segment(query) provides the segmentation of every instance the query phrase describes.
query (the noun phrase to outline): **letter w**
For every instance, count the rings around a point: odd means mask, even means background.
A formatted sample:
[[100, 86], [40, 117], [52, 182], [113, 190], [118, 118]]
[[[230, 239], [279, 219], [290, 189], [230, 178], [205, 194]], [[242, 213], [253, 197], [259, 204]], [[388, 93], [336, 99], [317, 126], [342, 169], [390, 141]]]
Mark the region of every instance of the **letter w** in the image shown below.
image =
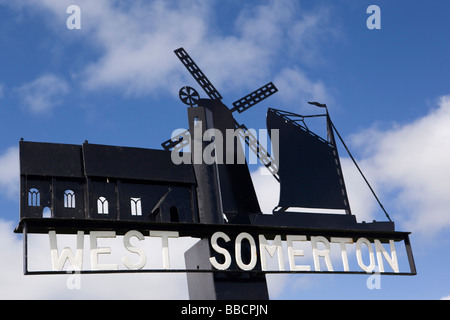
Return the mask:
[[52, 265], [53, 271], [62, 271], [67, 259], [73, 268], [70, 270], [80, 271], [82, 267], [84, 239], [84, 231], [78, 231], [77, 236], [77, 246], [75, 256], [70, 248], [66, 247], [62, 250], [60, 257], [58, 253], [58, 248], [56, 236], [56, 231], [49, 231], [50, 246], [51, 252]]

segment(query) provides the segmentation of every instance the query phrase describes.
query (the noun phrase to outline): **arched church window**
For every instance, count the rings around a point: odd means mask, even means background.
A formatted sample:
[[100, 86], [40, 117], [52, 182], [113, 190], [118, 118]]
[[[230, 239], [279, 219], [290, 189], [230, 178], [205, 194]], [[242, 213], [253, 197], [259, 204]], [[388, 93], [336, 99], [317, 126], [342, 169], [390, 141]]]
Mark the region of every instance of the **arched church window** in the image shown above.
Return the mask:
[[40, 195], [39, 190], [35, 188], [31, 188], [28, 193], [28, 206], [40, 206]]
[[75, 208], [75, 195], [74, 191], [70, 190], [66, 190], [64, 194], [64, 207], [67, 208]]
[[109, 214], [109, 210], [108, 203], [107, 199], [104, 197], [99, 197], [97, 201], [97, 204], [98, 214], [105, 214], [105, 215]]
[[142, 216], [142, 209], [141, 202], [141, 198], [131, 198], [131, 215], [136, 216]]

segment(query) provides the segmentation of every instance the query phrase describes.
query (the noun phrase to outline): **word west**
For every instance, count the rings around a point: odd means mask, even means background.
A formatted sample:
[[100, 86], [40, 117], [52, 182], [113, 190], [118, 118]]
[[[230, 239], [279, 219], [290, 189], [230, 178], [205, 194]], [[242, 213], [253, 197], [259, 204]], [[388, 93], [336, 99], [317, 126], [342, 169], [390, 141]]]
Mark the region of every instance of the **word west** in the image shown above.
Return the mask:
[[66, 23], [67, 29], [71, 30], [76, 29], [78, 30], [81, 29], [81, 10], [79, 6], [75, 5], [71, 5], [67, 7], [66, 13], [71, 15], [67, 18]]
[[[49, 231], [50, 249], [51, 258], [53, 271], [62, 271], [66, 262], [69, 261], [71, 269], [69, 270], [81, 271], [83, 267], [84, 232], [78, 230], [77, 238], [75, 255], [70, 248], [66, 247], [59, 253], [57, 242], [56, 231]], [[89, 233], [90, 239], [90, 249], [91, 270], [119, 270], [119, 264], [99, 264], [99, 255], [106, 255], [111, 254], [111, 247], [98, 247], [98, 239], [103, 238], [116, 238], [116, 231], [93, 231]], [[139, 256], [139, 260], [133, 263], [128, 257], [123, 257], [122, 262], [128, 270], [138, 270], [143, 268], [147, 262], [147, 254], [140, 248], [132, 246], [130, 242], [131, 238], [135, 237], [141, 241], [145, 239], [144, 235], [138, 231], [133, 230], [127, 232], [123, 238], [123, 244], [126, 250]], [[161, 238], [162, 244], [161, 252], [163, 260], [163, 269], [170, 269], [169, 250], [168, 238], [179, 238], [178, 232], [170, 231], [149, 231], [150, 237], [157, 237]]]
[[[285, 242], [288, 250], [282, 244], [282, 235], [276, 235], [271, 241], [261, 234], [253, 236], [243, 231], [232, 240], [226, 233], [219, 231], [213, 234], [209, 240], [212, 255], [209, 259], [211, 266], [217, 270], [228, 270], [234, 261], [240, 270], [249, 271], [254, 270], [259, 261], [262, 272], [279, 271], [302, 272], [322, 271], [335, 272], [335, 266], [331, 260], [332, 243], [336, 251], [335, 258], [339, 252], [341, 260], [339, 271], [350, 272], [348, 251], [346, 246], [354, 244], [357, 264], [363, 271], [370, 273], [375, 270], [381, 273], [385, 272], [385, 261], [395, 273], [399, 273], [399, 266], [395, 244], [394, 240], [389, 240], [390, 254], [379, 239], [374, 239], [373, 244], [366, 238], [362, 237], [357, 239], [355, 243], [352, 238], [315, 236], [308, 237], [303, 235], [285, 235]], [[81, 271], [83, 267], [84, 232], [80, 230], [77, 234], [76, 248], [75, 253], [69, 248], [65, 248], [59, 253], [55, 231], [49, 231], [50, 249], [53, 271], [62, 271], [66, 262], [70, 263], [72, 270]], [[111, 247], [99, 247], [97, 240], [116, 237], [115, 231], [93, 231], [89, 233], [90, 241], [91, 270], [119, 270], [119, 264], [99, 264], [99, 255], [111, 255]], [[140, 242], [146, 238], [140, 231], [130, 230], [123, 237], [123, 246], [129, 252], [138, 256], [128, 257], [122, 257], [121, 262], [128, 270], [139, 270], [144, 268], [147, 262], [147, 253], [142, 248], [132, 245], [130, 239], [137, 238]], [[169, 238], [179, 238], [179, 233], [175, 231], [149, 231], [148, 236], [161, 238], [161, 251], [156, 252], [162, 259], [162, 269], [170, 270], [170, 257]], [[301, 263], [302, 259], [306, 263], [305, 247], [300, 250], [299, 245], [307, 245], [308, 241], [310, 246], [313, 264]], [[276, 267], [271, 266], [269, 271], [268, 258], [272, 258], [271, 263], [275, 262]], [[321, 263], [326, 266], [326, 270], [322, 270]], [[365, 258], [363, 258], [363, 247], [365, 247]]]
[[367, 18], [366, 25], [369, 30], [377, 29], [381, 29], [381, 10], [379, 6], [375, 5], [371, 5], [367, 8], [366, 13], [372, 15]]
[[[202, 121], [198, 121], [198, 123], [194, 128], [194, 132], [193, 137], [189, 136], [184, 139], [191, 139], [189, 144], [191, 149], [194, 153], [194, 159], [191, 159], [191, 155], [186, 152], [181, 152], [176, 148], [172, 149], [171, 156], [172, 162], [177, 165], [182, 163], [187, 164], [204, 164], [244, 164], [246, 160], [245, 157], [245, 148], [235, 148], [236, 141], [241, 139], [249, 141], [250, 149], [257, 150], [262, 158], [267, 156], [261, 147], [267, 145], [267, 139], [268, 133], [267, 129], [259, 129], [258, 132], [254, 129], [226, 129], [225, 136], [219, 129], [207, 129], [202, 135]], [[272, 157], [278, 160], [279, 146], [279, 129], [272, 129], [270, 133], [272, 149]], [[258, 158], [254, 153], [249, 153], [249, 164], [257, 164]], [[178, 129], [173, 131], [171, 140], [176, 141], [179, 132], [187, 131], [184, 129]], [[260, 147], [256, 144], [260, 141]]]

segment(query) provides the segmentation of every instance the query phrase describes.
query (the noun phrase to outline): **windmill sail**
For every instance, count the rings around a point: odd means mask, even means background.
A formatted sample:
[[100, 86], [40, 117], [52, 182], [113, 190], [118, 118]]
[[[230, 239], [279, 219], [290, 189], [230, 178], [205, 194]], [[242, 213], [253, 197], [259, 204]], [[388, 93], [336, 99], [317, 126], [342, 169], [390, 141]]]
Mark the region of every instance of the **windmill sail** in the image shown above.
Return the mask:
[[253, 106], [258, 103], [264, 100], [278, 91], [278, 90], [274, 84], [271, 82], [256, 90], [250, 94], [238, 100], [233, 103], [233, 107], [231, 110], [232, 112], [237, 111], [241, 113], [245, 111]]
[[280, 211], [284, 211], [288, 208], [311, 208], [344, 209], [350, 215], [350, 208], [348, 202], [346, 190], [339, 159], [330, 124], [328, 124], [329, 141], [325, 140], [311, 131], [298, 120], [303, 120], [303, 116], [275, 109], [269, 109], [267, 116], [267, 127], [270, 132], [275, 129], [279, 129], [279, 157], [278, 161], [280, 182], [280, 198], [278, 207], [281, 207]]
[[191, 74], [197, 82], [204, 90], [207, 94], [212, 100], [223, 100], [221, 95], [194, 61], [184, 49], [185, 48], [180, 48], [174, 51], [177, 56], [183, 64]]

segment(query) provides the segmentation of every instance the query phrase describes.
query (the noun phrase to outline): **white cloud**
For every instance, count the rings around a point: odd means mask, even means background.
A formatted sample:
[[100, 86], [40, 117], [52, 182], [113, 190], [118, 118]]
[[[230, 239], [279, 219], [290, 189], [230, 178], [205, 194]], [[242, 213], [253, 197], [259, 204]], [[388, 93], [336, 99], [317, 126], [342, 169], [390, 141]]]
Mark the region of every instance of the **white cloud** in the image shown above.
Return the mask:
[[163, 1], [156, 1], [149, 3], [141, 3], [124, 7], [119, 7], [110, 2], [103, 2], [101, 5], [89, 1], [80, 3], [82, 14], [90, 21], [81, 27], [89, 29], [91, 37], [102, 50], [102, 55], [97, 61], [90, 63], [81, 74], [82, 80], [86, 88], [93, 89], [104, 87], [119, 88], [127, 93], [138, 94], [151, 92], [155, 93], [162, 88], [166, 89], [172, 86], [173, 81], [179, 81], [179, 74], [174, 69], [179, 66], [173, 51], [182, 45], [193, 47], [197, 46], [204, 36], [209, 7], [206, 3], [200, 1], [189, 3], [184, 2], [178, 3]]
[[[374, 128], [370, 128], [351, 137], [352, 146], [364, 156], [357, 162], [368, 179], [393, 221], [397, 223], [397, 229], [404, 229], [409, 230], [431, 239], [441, 231], [447, 230], [450, 226], [450, 198], [448, 193], [450, 189], [450, 113], [450, 96], [445, 96], [439, 99], [438, 107], [426, 115], [412, 122], [400, 125], [396, 125], [387, 130], [381, 130]], [[340, 155], [352, 210], [359, 221], [383, 221], [387, 219], [364, 181], [349, 158]], [[251, 174], [262, 210], [266, 213], [270, 213], [273, 207], [277, 205], [279, 188], [272, 177], [260, 175], [266, 170], [262, 168]]]
[[372, 128], [357, 134], [353, 138], [353, 144], [357, 146], [363, 151], [364, 157], [359, 163], [362, 168], [381, 195], [392, 199], [388, 204], [393, 220], [403, 223], [406, 228], [430, 237], [450, 226], [450, 215], [447, 210], [450, 206], [450, 198], [448, 194], [450, 187], [450, 126], [450, 96], [445, 96], [439, 99], [439, 107], [433, 110], [429, 114], [410, 123], [399, 125], [384, 131]]
[[450, 295], [447, 296], [443, 297], [439, 300], [450, 300]]
[[62, 102], [62, 97], [69, 92], [69, 86], [66, 81], [52, 74], [46, 74], [39, 77], [31, 82], [24, 84], [16, 89], [16, 91], [23, 103], [32, 113], [44, 113], [49, 111], [56, 106], [60, 105]]
[[[323, 98], [323, 85], [319, 82], [310, 81], [305, 74], [296, 66], [299, 54], [298, 50], [315, 53], [314, 45], [317, 41], [320, 30], [327, 28], [326, 16], [323, 11], [311, 12], [303, 11], [295, 1], [289, 0], [266, 1], [247, 9], [245, 5], [230, 24], [235, 27], [230, 30], [218, 30], [214, 17], [222, 13], [215, 11], [215, 3], [208, 1], [166, 1], [136, 2], [125, 4], [112, 1], [76, 1], [81, 10], [82, 25], [81, 30], [73, 31], [83, 35], [83, 40], [97, 49], [99, 54], [96, 60], [87, 62], [85, 67], [73, 76], [88, 90], [107, 88], [117, 89], [127, 94], [155, 94], [163, 90], [177, 94], [180, 85], [184, 85], [192, 80], [173, 54], [173, 50], [181, 46], [185, 47], [220, 92], [237, 89], [253, 89], [271, 80], [274, 73], [277, 78], [279, 60], [293, 59], [294, 63], [290, 74], [294, 81], [288, 88], [295, 85], [299, 89]], [[68, 16], [62, 13], [71, 1], [49, 0], [41, 1], [27, 0], [28, 7], [43, 9], [51, 13], [54, 19], [49, 19], [54, 32], [66, 39], [65, 20]], [[281, 72], [288, 73], [291, 67]]]
[[[22, 244], [21, 237], [13, 233], [14, 226], [12, 222], [0, 220], [0, 250], [2, 254], [0, 261], [0, 299], [188, 299], [186, 275], [165, 273], [157, 274], [137, 274], [69, 275], [23, 275], [22, 254]], [[49, 266], [50, 256], [48, 235], [29, 235], [29, 259], [33, 268], [44, 265]], [[171, 254], [171, 264], [178, 266], [184, 266], [183, 251], [194, 242], [186, 240], [183, 244], [177, 245]], [[152, 251], [160, 254], [162, 249], [150, 246], [141, 246], [148, 253]], [[70, 246], [74, 241], [74, 236], [68, 238], [66, 243], [58, 243], [58, 247]], [[120, 252], [117, 246], [111, 245], [112, 255]], [[89, 246], [89, 241], [85, 238], [85, 247]], [[99, 245], [108, 246], [110, 241]]]
[[19, 147], [10, 147], [2, 154], [0, 154], [0, 193], [5, 194], [8, 198], [12, 199], [16, 198], [19, 191]]
[[366, 221], [367, 222], [372, 222], [373, 220], [382, 221], [388, 221], [384, 214], [378, 206], [376, 200], [351, 159], [341, 155], [341, 163], [351, 210], [353, 215], [355, 215], [358, 222]]
[[[350, 158], [345, 157], [341, 157], [341, 163], [347, 189], [350, 204], [352, 212], [356, 217], [359, 222], [364, 221], [370, 222], [375, 219], [381, 221], [386, 220], [385, 216], [376, 215], [377, 205], [376, 201], [360, 174], [357, 170]], [[261, 166], [256, 170], [252, 171], [251, 175], [255, 190], [261, 209], [264, 214], [272, 214], [272, 210], [277, 206], [279, 201], [280, 185], [265, 167]]]
[[[147, 274], [142, 273], [134, 274], [112, 274], [92, 275], [88, 274], [74, 275], [23, 275], [23, 246], [21, 236], [12, 233], [14, 227], [13, 222], [0, 220], [0, 249], [2, 253], [2, 259], [0, 259], [0, 284], [0, 299], [160, 299], [189, 299], [186, 274], [180, 273], [173, 274], [169, 273]], [[28, 254], [29, 270], [51, 270], [50, 256], [48, 235], [29, 235], [28, 244]], [[175, 267], [182, 269], [184, 265], [184, 252], [195, 243], [195, 239], [184, 238], [175, 243], [169, 242], [171, 259], [170, 263]], [[99, 241], [100, 246], [111, 247], [111, 254], [102, 256], [100, 263], [118, 262], [124, 251], [123, 245], [116, 245], [121, 239], [117, 239], [103, 239], [103, 242]], [[275, 298], [287, 288], [293, 281], [287, 276], [269, 276], [267, 278], [270, 297]], [[158, 267], [161, 252], [160, 243], [139, 243], [139, 247], [143, 249], [148, 258], [147, 265]], [[75, 252], [76, 235], [66, 236], [58, 235], [58, 248], [68, 247]], [[85, 237], [84, 244], [85, 251], [89, 246], [89, 240]], [[89, 252], [84, 252], [84, 259], [89, 259]], [[150, 261], [150, 257], [156, 257], [156, 261]], [[127, 253], [131, 260], [135, 258]], [[147, 237], [143, 242], [149, 241]]]
[[252, 180], [258, 200], [261, 209], [264, 214], [272, 214], [272, 210], [278, 205], [279, 199], [280, 185], [276, 180], [266, 168], [261, 166], [256, 170], [251, 173]]
[[[381, 221], [386, 220], [386, 217], [376, 214], [377, 206], [376, 201], [360, 174], [357, 170], [350, 158], [345, 157], [341, 157], [341, 163], [347, 189], [350, 204], [352, 212], [356, 217], [359, 222], [364, 221], [370, 222], [375, 219]], [[280, 185], [265, 167], [261, 166], [256, 170], [251, 172], [252, 181], [254, 186], [261, 209], [264, 214], [272, 214], [272, 210], [279, 204]]]
[[308, 101], [316, 101], [329, 104], [332, 102], [331, 98], [328, 94], [324, 84], [320, 80], [314, 81], [307, 77], [302, 71], [297, 68], [286, 68], [280, 71], [274, 82], [281, 93], [280, 96], [281, 101], [285, 103], [285, 105], [292, 105], [298, 108], [298, 101], [301, 101], [305, 103]]
[[[351, 138], [352, 147], [364, 155], [358, 163], [393, 220], [397, 222], [397, 226], [430, 237], [450, 226], [450, 215], [447, 210], [450, 206], [450, 198], [447, 193], [450, 188], [450, 129], [450, 96], [444, 96], [439, 101], [439, 107], [420, 119], [403, 125], [397, 125], [390, 129], [384, 131], [373, 128], [354, 134]], [[341, 161], [352, 211], [359, 221], [386, 221], [387, 219], [354, 164], [345, 154], [341, 154]], [[279, 184], [267, 173], [265, 168], [261, 167], [252, 173], [252, 178], [263, 213], [271, 213], [272, 209], [278, 204], [279, 194]]]

